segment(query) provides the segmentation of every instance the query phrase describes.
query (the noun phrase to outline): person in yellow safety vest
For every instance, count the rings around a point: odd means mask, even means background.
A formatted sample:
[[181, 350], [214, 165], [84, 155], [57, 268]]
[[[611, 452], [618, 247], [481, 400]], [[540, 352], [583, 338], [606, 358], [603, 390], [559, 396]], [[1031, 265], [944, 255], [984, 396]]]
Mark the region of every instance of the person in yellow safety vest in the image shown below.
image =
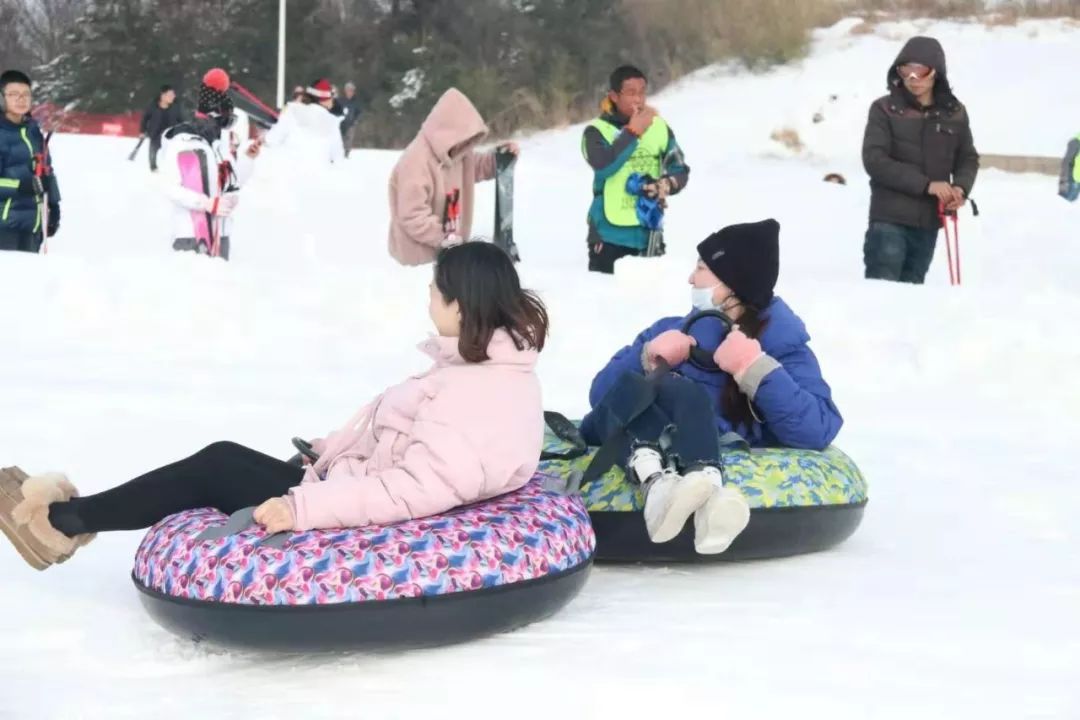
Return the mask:
[[1071, 202], [1075, 202], [1080, 196], [1080, 133], [1068, 143], [1066, 154], [1063, 160], [1059, 186], [1059, 195]]
[[636, 197], [626, 191], [627, 181], [635, 172], [655, 180], [645, 188], [647, 196], [662, 200], [683, 190], [688, 182], [690, 169], [670, 127], [646, 102], [647, 78], [638, 68], [626, 64], [614, 70], [610, 77], [610, 90], [601, 104], [602, 114], [585, 128], [582, 141], [582, 153], [594, 172], [593, 191], [594, 198], [588, 213], [588, 270], [613, 274], [615, 261], [623, 257], [647, 254], [651, 231], [637, 218]]

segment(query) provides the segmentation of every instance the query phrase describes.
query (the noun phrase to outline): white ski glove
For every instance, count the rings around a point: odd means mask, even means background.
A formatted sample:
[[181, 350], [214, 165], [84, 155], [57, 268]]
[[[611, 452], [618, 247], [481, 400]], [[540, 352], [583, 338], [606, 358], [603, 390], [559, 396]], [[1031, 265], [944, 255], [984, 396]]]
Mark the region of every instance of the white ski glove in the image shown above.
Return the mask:
[[230, 216], [238, 204], [240, 196], [236, 193], [227, 193], [215, 198], [205, 197], [203, 204], [203, 209], [212, 215], [222, 217], [226, 217]]
[[441, 247], [446, 248], [457, 246], [463, 243], [463, 238], [456, 234], [452, 233], [447, 235], [441, 243]]

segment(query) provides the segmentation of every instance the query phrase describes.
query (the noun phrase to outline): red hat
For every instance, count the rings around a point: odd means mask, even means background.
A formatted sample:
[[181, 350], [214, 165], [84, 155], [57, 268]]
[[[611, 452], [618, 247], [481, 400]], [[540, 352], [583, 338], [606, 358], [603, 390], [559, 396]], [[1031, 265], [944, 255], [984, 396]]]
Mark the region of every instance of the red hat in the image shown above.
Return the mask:
[[230, 86], [230, 79], [228, 74], [222, 68], [213, 68], [206, 73], [201, 81], [203, 85], [222, 93], [226, 92]]
[[223, 122], [233, 114], [233, 104], [228, 95], [230, 80], [228, 74], [220, 68], [213, 68], [205, 74], [200, 85], [196, 115], [205, 117], [214, 116], [221, 118]]
[[323, 78], [316, 81], [306, 88], [305, 92], [310, 95], [321, 100], [327, 100], [333, 98], [333, 93], [331, 84], [327, 79]]

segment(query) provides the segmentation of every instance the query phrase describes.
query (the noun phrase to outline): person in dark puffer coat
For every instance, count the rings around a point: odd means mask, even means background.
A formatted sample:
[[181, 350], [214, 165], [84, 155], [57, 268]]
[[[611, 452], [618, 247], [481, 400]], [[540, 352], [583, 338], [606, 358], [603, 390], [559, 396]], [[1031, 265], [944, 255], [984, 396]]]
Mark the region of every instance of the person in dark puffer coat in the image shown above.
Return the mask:
[[871, 195], [869, 222], [864, 244], [865, 278], [879, 279], [922, 284], [932, 261], [940, 225], [939, 202], [949, 212], [962, 207], [970, 195], [979, 167], [979, 156], [975, 149], [966, 109], [954, 95], [948, 79], [945, 54], [938, 40], [918, 36], [908, 41], [886, 73], [890, 93], [871, 104], [863, 145], [863, 164], [870, 177]]
[[[55, 175], [51, 173], [52, 161], [50, 156], [44, 155], [44, 137], [38, 124], [30, 116], [32, 100], [30, 78], [19, 70], [9, 70], [0, 75], [0, 195], [0, 250], [13, 250], [37, 253], [45, 236], [52, 237], [58, 230], [60, 219], [60, 194]], [[36, 169], [41, 159], [50, 172], [40, 177], [36, 176]], [[46, 196], [48, 205], [48, 227], [43, 227]]]

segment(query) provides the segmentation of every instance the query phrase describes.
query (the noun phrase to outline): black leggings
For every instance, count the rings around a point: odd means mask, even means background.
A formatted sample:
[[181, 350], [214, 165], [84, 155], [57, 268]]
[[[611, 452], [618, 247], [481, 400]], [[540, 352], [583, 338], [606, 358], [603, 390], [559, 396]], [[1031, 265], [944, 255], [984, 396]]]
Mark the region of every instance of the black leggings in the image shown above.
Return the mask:
[[215, 442], [192, 456], [150, 472], [108, 491], [51, 505], [49, 516], [52, 526], [67, 535], [146, 528], [175, 513], [202, 507], [213, 507], [230, 514], [242, 508], [260, 504], [270, 498], [283, 495], [300, 483], [304, 473], [303, 468], [231, 442]]
[[5, 250], [20, 251], [34, 253], [38, 253], [43, 239], [41, 233], [35, 233], [28, 231], [0, 230], [0, 250]]

